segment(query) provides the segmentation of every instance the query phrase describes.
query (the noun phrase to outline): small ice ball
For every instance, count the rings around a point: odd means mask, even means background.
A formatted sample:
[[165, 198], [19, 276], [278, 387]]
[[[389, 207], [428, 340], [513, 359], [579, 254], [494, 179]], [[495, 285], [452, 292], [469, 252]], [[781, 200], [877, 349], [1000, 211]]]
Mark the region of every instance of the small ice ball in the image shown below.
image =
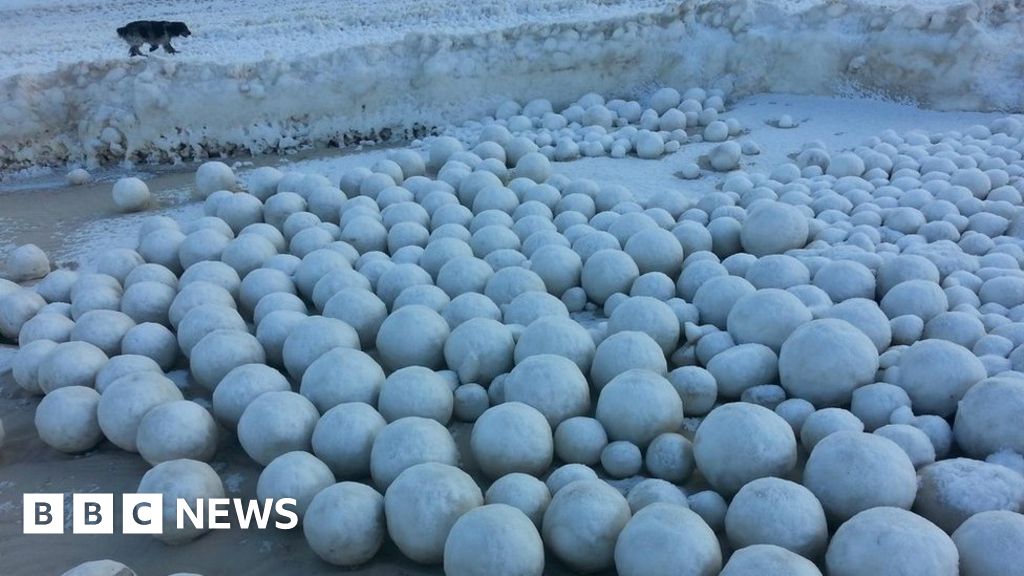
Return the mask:
[[830, 517], [840, 522], [845, 521], [860, 512], [876, 506], [892, 506], [909, 510], [917, 493], [917, 477], [912, 462], [896, 443], [880, 436], [856, 431], [839, 431], [828, 436], [816, 445], [807, 461], [803, 482], [817, 497]]
[[434, 420], [418, 417], [405, 417], [389, 424], [378, 433], [374, 441], [370, 459], [370, 472], [375, 484], [382, 489], [387, 489], [402, 472], [416, 465], [428, 462], [439, 463], [454, 466], [458, 463], [459, 453], [454, 440], [446, 428]]
[[733, 403], [720, 406], [712, 411], [701, 423], [694, 437], [694, 455], [698, 467], [715, 489], [732, 495], [749, 481], [766, 476], [784, 476], [795, 467], [797, 456], [796, 439], [792, 429], [787, 422], [770, 410], [753, 404], [743, 403]]
[[256, 488], [256, 496], [260, 501], [275, 500], [286, 498], [296, 499], [295, 510], [299, 517], [303, 518], [313, 498], [321, 491], [334, 484], [335, 478], [328, 466], [311, 454], [303, 451], [291, 451], [276, 457], [260, 473]]
[[246, 407], [260, 394], [272, 391], [291, 391], [291, 386], [287, 379], [278, 371], [264, 364], [247, 364], [233, 368], [224, 376], [213, 391], [212, 400], [213, 414], [221, 424], [231, 429], [235, 429]]
[[146, 413], [139, 424], [136, 441], [140, 455], [153, 466], [162, 462], [184, 458], [202, 461], [210, 461], [217, 449], [217, 426], [208, 410], [193, 401], [181, 400], [164, 403], [153, 408]]
[[204, 500], [214, 498], [224, 498], [225, 492], [220, 478], [210, 465], [195, 460], [181, 459], [160, 463], [145, 473], [136, 492], [152, 494], [161, 494], [163, 498], [162, 518], [154, 521], [161, 522], [166, 527], [162, 533], [153, 536], [168, 544], [181, 544], [195, 539], [206, 533], [209, 528], [197, 528], [186, 519], [182, 528], [177, 528], [178, 500], [184, 500], [191, 510], [195, 510]]
[[86, 452], [95, 447], [104, 438], [98, 422], [97, 411], [101, 395], [94, 390], [83, 386], [70, 386], [56, 390], [43, 398], [36, 410], [34, 422], [40, 439], [49, 446], [57, 450], [72, 454]]
[[114, 185], [112, 191], [113, 200], [115, 205], [120, 212], [135, 212], [146, 209], [152, 203], [152, 196], [148, 187], [145, 182], [138, 178], [134, 177], [126, 177], [118, 180]]
[[726, 532], [730, 543], [737, 549], [758, 544], [773, 544], [808, 558], [818, 558], [825, 550], [828, 539], [828, 526], [824, 509], [811, 491], [797, 483], [779, 478], [768, 477], [755, 480], [742, 487], [730, 503], [725, 519]]
[[100, 398], [97, 413], [99, 425], [105, 436], [118, 447], [130, 452], [138, 452], [137, 438], [139, 426], [148, 412], [159, 405], [184, 399], [182, 393], [172, 381], [160, 374], [144, 371], [123, 376], [109, 385]]
[[825, 560], [828, 574], [835, 576], [866, 576], [882, 574], [901, 574], [917, 576], [958, 576], [959, 557], [956, 546], [947, 534], [927, 520], [911, 512], [896, 507], [880, 506], [860, 512], [839, 527], [829, 545]]
[[616, 490], [601, 480], [593, 479], [572, 482], [556, 492], [544, 516], [543, 527], [544, 542], [556, 557], [575, 571], [587, 573], [605, 570], [613, 566], [616, 542], [630, 519], [630, 510], [626, 499]]
[[237, 184], [235, 175], [232, 169], [224, 163], [217, 161], [210, 161], [202, 164], [197, 170], [195, 174], [195, 188], [193, 194], [196, 199], [204, 200], [213, 193], [220, 190], [226, 190], [231, 191], [235, 190]]
[[6, 260], [6, 275], [15, 282], [21, 282], [45, 277], [51, 270], [50, 261], [44, 251], [34, 244], [24, 244], [15, 248], [8, 253]]
[[315, 427], [320, 417], [314, 405], [304, 397], [291, 391], [268, 391], [258, 396], [247, 405], [239, 419], [237, 429], [239, 442], [247, 454], [256, 462], [265, 466], [282, 454], [293, 451], [308, 451], [311, 447], [311, 438]]
[[65, 180], [69, 185], [76, 186], [80, 186], [89, 183], [92, 179], [92, 175], [86, 170], [82, 168], [74, 168], [65, 175]]
[[[720, 545], [713, 531], [698, 514], [685, 507], [669, 503], [654, 503], [637, 512], [621, 531], [614, 546], [614, 562], [617, 573], [623, 576], [640, 576], [659, 573], [686, 574], [717, 574], [721, 569], [723, 560]], [[649, 547], [652, 541], [662, 543], [655, 548]]]
[[[326, 562], [337, 566], [352, 567], [371, 561], [381, 547], [386, 533], [383, 496], [371, 487], [355, 482], [342, 482], [327, 487], [315, 494], [306, 509], [303, 521], [303, 531], [307, 542], [314, 553]], [[336, 522], [339, 517], [345, 518], [345, 522]]]
[[361, 402], [342, 403], [325, 412], [316, 425], [312, 438], [313, 453], [326, 464], [339, 479], [362, 479], [370, 474], [371, 451], [375, 440], [380, 431], [386, 426], [385, 420], [373, 407]]
[[[435, 462], [428, 462], [413, 466], [403, 471], [387, 489], [384, 500], [387, 530], [391, 538], [406, 557], [422, 564], [436, 564], [443, 561], [445, 554], [445, 546], [454, 525], [466, 513], [483, 505], [483, 495], [473, 479], [463, 471], [453, 466]], [[534, 528], [527, 520], [525, 525]], [[478, 559], [480, 550], [476, 550]]]
[[1021, 514], [1008, 511], [989, 511], [976, 514], [968, 519], [951, 535], [959, 553], [960, 565], [960, 573], [964, 576], [983, 576], [1010, 575], [1024, 563], [1024, 518]]

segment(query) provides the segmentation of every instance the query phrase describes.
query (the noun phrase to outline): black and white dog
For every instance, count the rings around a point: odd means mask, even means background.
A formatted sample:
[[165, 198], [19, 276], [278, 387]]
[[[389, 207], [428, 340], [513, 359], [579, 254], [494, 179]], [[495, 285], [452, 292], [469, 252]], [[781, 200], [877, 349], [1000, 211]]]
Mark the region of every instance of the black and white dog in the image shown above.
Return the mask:
[[184, 22], [154, 21], [135, 21], [117, 29], [118, 36], [130, 45], [129, 56], [143, 55], [139, 48], [144, 44], [149, 44], [151, 53], [162, 46], [166, 52], [172, 54], [177, 52], [170, 43], [173, 38], [180, 37], [187, 37], [192, 34]]

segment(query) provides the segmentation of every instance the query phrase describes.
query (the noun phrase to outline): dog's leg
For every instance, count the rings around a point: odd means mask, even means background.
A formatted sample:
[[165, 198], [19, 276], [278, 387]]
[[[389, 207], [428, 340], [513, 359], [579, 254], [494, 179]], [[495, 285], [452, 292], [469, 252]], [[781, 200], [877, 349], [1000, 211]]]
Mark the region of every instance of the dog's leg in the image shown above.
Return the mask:
[[149, 52], [153, 52], [157, 50], [160, 47], [159, 44], [154, 43], [150, 43], [149, 50]]
[[145, 56], [141, 52], [138, 45], [133, 45], [130, 47], [129, 54], [130, 57], [135, 56]]
[[174, 54], [179, 52], [171, 45], [169, 41], [163, 44], [163, 46], [164, 50], [169, 54]]

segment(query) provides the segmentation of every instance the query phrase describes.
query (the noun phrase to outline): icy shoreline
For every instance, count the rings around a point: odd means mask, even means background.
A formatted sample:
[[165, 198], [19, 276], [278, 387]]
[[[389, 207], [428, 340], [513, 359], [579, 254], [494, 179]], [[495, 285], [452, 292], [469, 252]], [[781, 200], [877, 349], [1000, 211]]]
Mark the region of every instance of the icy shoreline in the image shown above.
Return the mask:
[[638, 2], [634, 13], [618, 8], [611, 17], [591, 9], [583, 19], [539, 23], [480, 22], [470, 29], [435, 27], [394, 37], [367, 34], [365, 43], [332, 49], [313, 55], [268, 56], [253, 62], [220, 63], [158, 57], [134, 62], [118, 59], [62, 65], [53, 71], [13, 74], [0, 82], [0, 170], [71, 164], [97, 165], [121, 162], [171, 162], [225, 154], [278, 152], [302, 146], [417, 136], [431, 126], [457, 123], [484, 116], [503, 100], [547, 97], [558, 107], [591, 90], [619, 96], [637, 96], [655, 84], [717, 86], [736, 96], [760, 92], [819, 94], [869, 93], [939, 109], [1024, 111], [1024, 80], [1012, 73], [1024, 64], [1024, 20], [1010, 1], [988, 0], [901, 6], [868, 1], [847, 3], [687, 0], [660, 7]]

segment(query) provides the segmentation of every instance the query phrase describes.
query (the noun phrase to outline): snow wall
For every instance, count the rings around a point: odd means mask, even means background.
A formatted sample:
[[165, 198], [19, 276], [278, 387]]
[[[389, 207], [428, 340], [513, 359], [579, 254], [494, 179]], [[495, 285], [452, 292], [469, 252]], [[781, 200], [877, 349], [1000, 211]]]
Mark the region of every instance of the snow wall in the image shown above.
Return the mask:
[[591, 90], [615, 97], [637, 97], [655, 85], [722, 87], [734, 97], [762, 91], [822, 94], [869, 93], [941, 109], [1024, 111], [1024, 12], [1014, 0], [935, 1], [899, 6], [880, 0], [839, 1], [684, 0], [665, 8], [568, 23], [529, 24], [461, 32], [408, 33], [400, 42], [368, 44], [297, 58], [263, 60], [242, 64], [178, 61], [172, 58], [106, 60], [65, 65], [51, 72], [15, 74], [0, 81], [0, 170], [71, 163], [168, 162], [223, 154], [276, 152], [301, 146], [412, 136], [428, 126], [457, 123], [487, 115], [504, 99], [550, 98], [558, 107]]

